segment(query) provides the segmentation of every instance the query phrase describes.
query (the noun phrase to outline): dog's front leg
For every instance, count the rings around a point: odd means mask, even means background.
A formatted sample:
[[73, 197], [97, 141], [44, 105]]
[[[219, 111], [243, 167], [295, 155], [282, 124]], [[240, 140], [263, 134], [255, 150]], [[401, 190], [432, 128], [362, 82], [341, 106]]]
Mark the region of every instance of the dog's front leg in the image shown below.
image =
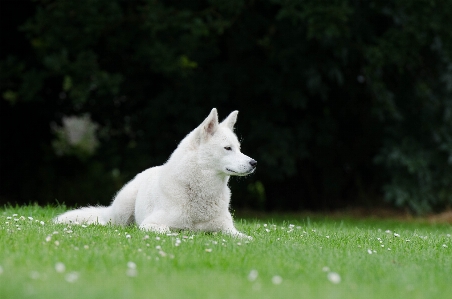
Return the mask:
[[252, 237], [242, 233], [237, 230], [234, 225], [232, 216], [229, 212], [222, 217], [220, 217], [220, 222], [221, 232], [232, 236], [238, 238], [246, 239], [250, 240], [254, 239]]

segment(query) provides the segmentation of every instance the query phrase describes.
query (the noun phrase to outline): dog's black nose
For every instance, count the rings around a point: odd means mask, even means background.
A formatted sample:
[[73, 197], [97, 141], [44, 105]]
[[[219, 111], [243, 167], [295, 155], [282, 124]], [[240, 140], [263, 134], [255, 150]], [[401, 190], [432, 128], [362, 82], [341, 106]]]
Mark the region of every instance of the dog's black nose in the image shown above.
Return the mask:
[[256, 167], [257, 163], [257, 160], [256, 162], [253, 158], [249, 163], [252, 167]]

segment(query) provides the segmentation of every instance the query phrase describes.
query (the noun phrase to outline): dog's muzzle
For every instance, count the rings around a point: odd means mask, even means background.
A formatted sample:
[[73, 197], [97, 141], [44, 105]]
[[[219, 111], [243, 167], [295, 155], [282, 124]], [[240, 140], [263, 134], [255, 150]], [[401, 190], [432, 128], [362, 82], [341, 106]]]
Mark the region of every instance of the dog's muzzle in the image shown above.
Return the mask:
[[252, 168], [248, 173], [249, 174], [254, 173], [255, 169], [256, 171], [257, 161], [253, 159], [252, 158], [250, 162], [249, 160], [249, 163]]
[[257, 160], [256, 162], [253, 158], [250, 162], [249, 160], [249, 164], [254, 168], [256, 168], [257, 162]]

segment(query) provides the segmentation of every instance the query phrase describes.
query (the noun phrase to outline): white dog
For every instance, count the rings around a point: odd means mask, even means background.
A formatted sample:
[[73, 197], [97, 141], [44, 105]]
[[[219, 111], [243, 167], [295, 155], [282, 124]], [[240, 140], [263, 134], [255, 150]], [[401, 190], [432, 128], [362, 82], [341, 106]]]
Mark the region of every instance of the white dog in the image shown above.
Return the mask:
[[231, 175], [240, 176], [251, 174], [255, 171], [257, 162], [251, 158], [241, 153], [239, 141], [233, 131], [237, 118], [238, 111], [232, 112], [222, 123], [218, 122], [217, 110], [214, 108], [203, 122], [183, 139], [169, 159], [164, 165], [150, 168], [138, 174], [119, 191], [109, 207], [87, 207], [67, 212], [55, 218], [55, 223], [89, 223], [126, 225], [136, 222], [141, 229], [162, 233], [175, 229], [214, 232], [218, 231], [240, 237], [247, 237], [234, 228], [232, 216], [229, 211], [230, 197], [231, 193], [228, 187], [228, 180]]

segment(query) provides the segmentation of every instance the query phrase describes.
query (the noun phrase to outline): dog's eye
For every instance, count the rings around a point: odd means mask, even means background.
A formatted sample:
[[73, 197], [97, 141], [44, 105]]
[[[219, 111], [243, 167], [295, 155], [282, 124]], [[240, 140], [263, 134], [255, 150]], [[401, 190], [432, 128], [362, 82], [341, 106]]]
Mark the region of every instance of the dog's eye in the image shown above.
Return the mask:
[[226, 150], [229, 151], [233, 150], [232, 149], [232, 148], [228, 146], [227, 146], [223, 148]]

